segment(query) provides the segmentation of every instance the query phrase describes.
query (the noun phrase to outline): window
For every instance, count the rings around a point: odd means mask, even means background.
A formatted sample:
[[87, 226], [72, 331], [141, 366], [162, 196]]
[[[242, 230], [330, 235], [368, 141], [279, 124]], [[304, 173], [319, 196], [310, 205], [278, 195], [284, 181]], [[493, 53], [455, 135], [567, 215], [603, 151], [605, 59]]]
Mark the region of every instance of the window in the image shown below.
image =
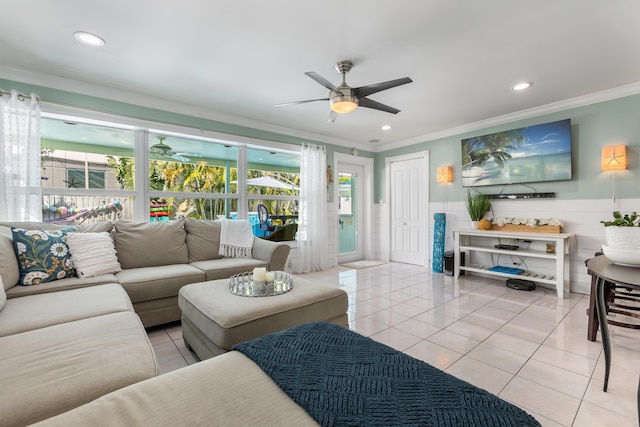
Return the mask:
[[133, 190], [132, 175], [126, 171], [132, 172], [133, 164], [135, 134], [133, 130], [84, 123], [73, 120], [62, 120], [50, 118], [41, 118], [41, 157], [43, 200], [43, 217], [44, 221], [73, 223], [92, 222], [107, 219], [134, 219], [134, 201]]
[[65, 181], [67, 188], [105, 188], [105, 171], [91, 170], [87, 168], [85, 169], [66, 169], [67, 177]]
[[[124, 218], [139, 221], [161, 221], [184, 217], [207, 219], [245, 217], [238, 212], [248, 212], [248, 218], [257, 223], [256, 205], [263, 202], [273, 215], [280, 215], [283, 219], [293, 221], [297, 214], [300, 156], [298, 152], [280, 148], [274, 149], [180, 133], [167, 132], [114, 124], [92, 123], [88, 120], [53, 116], [42, 118], [42, 179], [45, 220], [58, 222]], [[141, 165], [139, 159], [148, 159]], [[255, 226], [256, 235], [261, 234]]]

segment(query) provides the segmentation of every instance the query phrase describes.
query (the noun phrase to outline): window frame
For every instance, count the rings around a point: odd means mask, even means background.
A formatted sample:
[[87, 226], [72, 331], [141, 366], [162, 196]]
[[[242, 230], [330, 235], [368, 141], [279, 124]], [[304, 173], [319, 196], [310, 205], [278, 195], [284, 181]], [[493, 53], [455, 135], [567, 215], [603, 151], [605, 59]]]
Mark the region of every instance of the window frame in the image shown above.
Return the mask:
[[[249, 200], [292, 200], [299, 201], [299, 196], [265, 195], [248, 195], [246, 179], [247, 171], [247, 149], [252, 148], [261, 150], [278, 151], [300, 156], [300, 149], [298, 145], [225, 134], [204, 129], [140, 119], [80, 108], [47, 103], [42, 103], [42, 118], [67, 121], [134, 131], [134, 160], [135, 164], [134, 179], [135, 183], [134, 190], [116, 190], [85, 188], [76, 189], [54, 188], [42, 188], [43, 196], [92, 196], [117, 198], [134, 197], [134, 222], [150, 222], [150, 206], [149, 201], [153, 198], [166, 198], [171, 197], [199, 199], [222, 199], [237, 200], [237, 219], [247, 219]], [[148, 146], [150, 134], [169, 135], [237, 146], [238, 150], [237, 168], [238, 172], [237, 193], [206, 193], [149, 191], [149, 176], [150, 162]]]

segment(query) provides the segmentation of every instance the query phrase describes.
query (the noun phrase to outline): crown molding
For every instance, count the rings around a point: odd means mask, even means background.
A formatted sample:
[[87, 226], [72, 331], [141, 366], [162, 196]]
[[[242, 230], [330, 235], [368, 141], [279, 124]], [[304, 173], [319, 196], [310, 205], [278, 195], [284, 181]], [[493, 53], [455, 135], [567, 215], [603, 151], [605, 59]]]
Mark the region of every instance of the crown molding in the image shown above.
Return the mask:
[[[158, 110], [221, 122], [227, 124], [249, 128], [253, 130], [278, 134], [303, 140], [310, 140], [342, 146], [352, 146], [353, 142], [302, 131], [269, 123], [184, 104], [169, 100], [134, 93], [124, 90], [109, 88], [95, 84], [67, 78], [0, 66], [0, 78], [31, 85], [36, 85], [82, 95], [110, 100]], [[43, 103], [59, 104], [57, 101], [42, 99]], [[367, 150], [371, 147], [363, 145], [362, 150]], [[67, 106], [82, 108], [76, 104]], [[115, 113], [104, 111], [110, 114]]]
[[568, 110], [633, 95], [640, 94], [640, 82], [631, 84], [611, 89], [569, 99], [496, 117], [421, 135], [408, 139], [387, 143], [368, 150], [377, 153], [394, 149], [401, 148], [420, 143], [428, 142], [447, 137], [458, 135], [491, 127], [549, 114]]
[[[310, 140], [345, 147], [353, 147], [373, 153], [378, 153], [475, 131], [491, 127], [598, 103], [633, 95], [640, 94], [640, 82], [614, 88], [508, 114], [420, 135], [406, 139], [376, 145], [334, 138], [255, 120], [176, 102], [170, 100], [137, 94], [125, 90], [113, 89], [87, 82], [7, 67], [0, 66], [0, 78], [88, 96], [126, 103], [138, 106], [170, 112], [247, 128], [258, 131], [274, 133], [303, 140]], [[56, 102], [44, 99], [41, 101], [56, 104]], [[76, 105], [68, 105], [74, 107], [80, 107]], [[269, 141], [266, 137], [263, 141]]]

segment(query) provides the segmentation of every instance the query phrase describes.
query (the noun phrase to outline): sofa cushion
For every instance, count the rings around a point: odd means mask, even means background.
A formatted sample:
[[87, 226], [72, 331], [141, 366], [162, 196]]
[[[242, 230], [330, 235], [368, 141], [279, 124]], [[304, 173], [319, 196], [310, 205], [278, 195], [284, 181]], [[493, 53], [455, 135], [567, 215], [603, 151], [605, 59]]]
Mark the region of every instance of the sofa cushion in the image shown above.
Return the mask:
[[15, 286], [6, 290], [8, 299], [10, 299], [30, 295], [41, 294], [80, 288], [109, 283], [118, 283], [114, 274], [107, 274], [89, 278], [79, 278], [77, 277], [67, 278], [47, 283], [47, 286]]
[[[0, 228], [5, 227], [10, 230], [11, 227], [36, 230], [60, 230], [69, 227], [69, 224], [60, 224], [44, 222], [19, 222], [0, 222]], [[100, 221], [92, 223], [87, 223], [73, 226], [77, 227], [78, 231], [85, 232], [108, 232], [112, 230], [113, 226], [113, 222], [108, 220]]]
[[5, 290], [3, 285], [2, 278], [0, 275], [0, 311], [2, 311], [7, 299]]
[[142, 301], [167, 297], [175, 297], [182, 286], [192, 283], [200, 282], [205, 280], [205, 274], [200, 270], [188, 264], [176, 264], [163, 266], [149, 267], [130, 269], [126, 269], [116, 274], [117, 280], [127, 292], [132, 302], [136, 303]]
[[188, 253], [186, 243], [186, 232], [184, 226], [184, 219], [163, 222], [135, 223], [127, 221], [115, 221], [113, 235], [116, 250], [121, 267], [125, 269], [188, 263]]
[[[26, 229], [59, 230], [68, 226], [56, 224], [37, 222], [0, 222], [0, 254], [11, 254], [15, 253], [13, 246], [13, 239], [11, 227], [16, 227]], [[0, 259], [0, 275], [3, 279], [5, 291], [17, 285], [20, 278], [20, 274], [18, 262], [15, 256], [2, 256]], [[78, 230], [82, 232], [95, 232], [102, 231], [109, 232], [113, 227], [112, 221], [101, 221], [90, 224], [83, 224], [78, 226]]]
[[235, 274], [252, 271], [255, 267], [268, 267], [268, 263], [264, 261], [248, 258], [223, 258], [219, 259], [194, 262], [189, 264], [201, 270], [205, 273], [205, 281], [229, 278]]
[[36, 285], [57, 280], [76, 275], [66, 241], [67, 233], [77, 231], [76, 227], [70, 227], [59, 230], [32, 230], [12, 227], [13, 244], [18, 261], [20, 272], [20, 284], [25, 286]]
[[10, 299], [0, 314], [0, 337], [87, 318], [112, 313], [126, 311], [133, 311], [133, 307], [124, 289], [118, 284], [114, 283], [45, 294], [39, 294]]
[[13, 287], [17, 285], [20, 279], [20, 274], [19, 267], [15, 253], [12, 236], [10, 228], [0, 227], [0, 254], [6, 254], [0, 257], [0, 276], [4, 284], [3, 286], [5, 290]]
[[81, 224], [77, 226], [79, 232], [89, 232], [93, 233], [100, 232], [108, 232], [112, 231], [113, 227], [113, 222], [108, 220], [104, 220], [106, 221], [101, 221], [93, 223]]
[[186, 218], [185, 227], [187, 234], [186, 241], [188, 249], [188, 261], [191, 262], [217, 259], [221, 257], [218, 253], [219, 251], [221, 225], [220, 221], [214, 220], [203, 220], [191, 218]]
[[157, 375], [158, 367], [152, 347], [137, 315], [132, 312], [119, 312], [29, 331], [0, 338], [0, 384], [8, 385], [0, 388], [0, 412], [3, 426], [27, 425], [61, 413], [91, 401], [110, 392]]
[[74, 266], [79, 277], [86, 278], [111, 273], [116, 273], [122, 270], [117, 257], [112, 238], [108, 232], [79, 233], [70, 233], [67, 237], [67, 241]]
[[250, 359], [238, 352], [232, 352], [135, 384], [102, 397], [81, 407], [42, 422], [37, 427], [98, 426], [263, 426], [302, 427], [319, 425], [306, 412], [291, 399]]

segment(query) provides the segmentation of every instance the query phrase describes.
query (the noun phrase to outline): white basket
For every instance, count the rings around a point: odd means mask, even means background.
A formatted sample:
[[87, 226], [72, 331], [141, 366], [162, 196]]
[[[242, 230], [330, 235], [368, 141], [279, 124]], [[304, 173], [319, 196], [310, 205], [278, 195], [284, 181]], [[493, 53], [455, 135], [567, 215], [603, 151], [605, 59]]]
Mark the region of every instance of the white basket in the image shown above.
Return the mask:
[[607, 226], [605, 229], [605, 234], [607, 245], [611, 248], [619, 249], [638, 250], [640, 251], [640, 227], [631, 227]]

